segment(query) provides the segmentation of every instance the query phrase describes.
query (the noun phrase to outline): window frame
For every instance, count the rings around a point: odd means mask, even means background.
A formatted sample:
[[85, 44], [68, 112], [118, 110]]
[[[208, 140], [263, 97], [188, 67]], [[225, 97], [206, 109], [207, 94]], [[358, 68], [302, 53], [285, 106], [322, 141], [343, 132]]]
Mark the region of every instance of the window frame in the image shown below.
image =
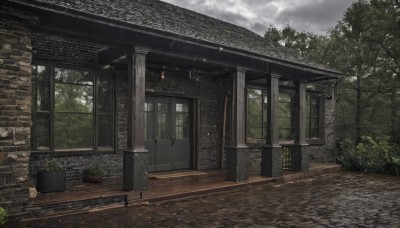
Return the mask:
[[[31, 92], [32, 96], [32, 104], [31, 111], [32, 109], [31, 144], [31, 150], [34, 152], [40, 152], [44, 153], [49, 152], [84, 152], [88, 151], [97, 152], [115, 152], [117, 145], [116, 137], [117, 133], [116, 130], [117, 126], [116, 115], [116, 107], [117, 103], [116, 98], [116, 80], [115, 75], [110, 72], [103, 71], [99, 69], [87, 69], [68, 67], [62, 67], [48, 64], [32, 63], [32, 88]], [[85, 71], [93, 74], [93, 84], [87, 86], [92, 86], [93, 90], [93, 112], [91, 114], [93, 118], [92, 125], [93, 132], [92, 139], [92, 147], [72, 148], [65, 148], [59, 149], [55, 148], [55, 142], [54, 137], [55, 131], [54, 127], [55, 121], [55, 87], [56, 83], [69, 84], [78, 84], [80, 83], [58, 82], [55, 78], [56, 72], [56, 68], [80, 72]], [[49, 144], [48, 149], [38, 149], [37, 144], [37, 95], [38, 91], [37, 82], [42, 80], [38, 80], [37, 75], [37, 70], [38, 66], [42, 66], [50, 68], [49, 83], [49, 93], [50, 105], [48, 113], [49, 117]], [[99, 115], [103, 114], [105, 113], [98, 110], [99, 93], [98, 92], [99, 88], [105, 86], [99, 85], [99, 77], [110, 77], [109, 79], [110, 85], [106, 86], [111, 89], [110, 93], [112, 97], [110, 98], [111, 104], [111, 110], [106, 114], [111, 116], [112, 131], [110, 136], [111, 146], [98, 146], [100, 124], [98, 123]], [[65, 112], [68, 113], [76, 113], [74, 112]]]
[[[324, 116], [325, 114], [324, 109], [325, 103], [325, 99], [322, 92], [313, 90], [306, 90], [306, 97], [316, 97], [318, 104], [318, 137], [308, 138], [306, 137], [306, 142], [311, 145], [315, 145], [324, 144], [324, 136], [323, 132]], [[260, 145], [265, 144], [265, 138], [261, 140], [261, 139], [257, 140], [254, 142], [248, 142], [248, 128], [249, 124], [248, 113], [248, 89], [256, 89], [262, 91], [262, 100], [266, 95], [268, 100], [269, 99], [267, 95], [267, 88], [262, 86], [252, 85], [248, 85], [245, 89], [245, 104], [246, 110], [245, 114], [246, 122], [246, 129], [245, 134], [246, 144], [253, 145]], [[292, 98], [291, 107], [291, 118], [295, 122], [296, 108], [297, 103], [292, 101], [296, 101], [296, 93], [295, 89], [287, 86], [281, 85], [279, 88], [279, 93], [287, 93], [291, 94], [291, 100]], [[295, 139], [286, 139], [280, 138], [279, 141], [280, 145], [293, 144]], [[298, 127], [296, 123], [292, 121], [292, 125], [291, 129], [295, 132]], [[270, 126], [262, 126], [262, 132], [264, 132], [266, 128]], [[264, 120], [264, 107], [263, 112], [262, 120]], [[310, 128], [311, 127], [306, 127], [306, 130]], [[263, 105], [263, 99], [262, 102]]]

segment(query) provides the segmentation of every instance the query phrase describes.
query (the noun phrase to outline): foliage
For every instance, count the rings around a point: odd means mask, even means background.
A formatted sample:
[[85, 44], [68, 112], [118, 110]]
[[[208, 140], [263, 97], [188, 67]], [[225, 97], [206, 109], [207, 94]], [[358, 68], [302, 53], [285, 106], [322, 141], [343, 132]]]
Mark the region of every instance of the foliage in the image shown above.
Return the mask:
[[390, 141], [388, 137], [382, 137], [375, 139], [371, 137], [364, 137], [356, 148], [354, 148], [353, 143], [349, 140], [345, 140], [339, 144], [338, 162], [342, 164], [345, 169], [352, 170], [360, 170], [365, 172], [380, 173], [385, 173], [395, 175], [400, 175], [400, 157], [396, 148]]
[[0, 206], [0, 226], [5, 224], [7, 222], [7, 218], [8, 216], [7, 212], [4, 208]]
[[85, 178], [89, 176], [103, 176], [103, 171], [100, 167], [96, 165], [97, 166], [94, 166], [87, 168], [83, 171], [84, 178]]
[[60, 167], [54, 159], [48, 160], [47, 158], [45, 161], [45, 164], [42, 170], [42, 171], [47, 172], [57, 172], [64, 171], [64, 170], [61, 166]]
[[335, 27], [330, 29], [329, 33], [323, 36], [304, 31], [296, 30], [288, 25], [281, 30], [271, 26], [267, 30], [264, 36], [269, 42], [284, 46], [295, 51], [300, 55], [316, 62], [338, 70], [345, 74], [337, 85], [337, 95], [339, 99], [337, 106], [337, 134], [343, 143], [346, 138], [353, 142], [354, 147], [359, 144], [364, 136], [378, 137], [383, 135], [392, 136], [393, 140], [399, 141], [395, 133], [400, 126], [398, 110], [400, 103], [400, 14], [399, 1], [381, 0], [357, 0], [349, 7]]

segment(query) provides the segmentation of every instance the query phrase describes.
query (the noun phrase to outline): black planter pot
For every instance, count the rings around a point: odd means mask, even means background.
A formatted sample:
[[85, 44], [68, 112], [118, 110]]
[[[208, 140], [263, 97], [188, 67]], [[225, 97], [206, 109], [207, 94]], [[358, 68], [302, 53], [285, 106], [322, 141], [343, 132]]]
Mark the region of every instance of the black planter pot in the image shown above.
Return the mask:
[[44, 171], [38, 171], [37, 174], [37, 190], [42, 193], [58, 192], [67, 190], [66, 189], [66, 172], [64, 171], [50, 171], [52, 172]]

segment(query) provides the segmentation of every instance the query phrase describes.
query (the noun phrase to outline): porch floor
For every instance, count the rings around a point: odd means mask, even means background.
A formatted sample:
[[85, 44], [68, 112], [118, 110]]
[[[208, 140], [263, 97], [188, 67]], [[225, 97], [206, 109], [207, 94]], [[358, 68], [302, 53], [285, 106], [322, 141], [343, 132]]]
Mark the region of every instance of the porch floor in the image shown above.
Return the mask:
[[324, 174], [329, 173], [339, 172], [341, 169], [340, 165], [325, 163], [312, 163], [309, 171], [299, 172], [284, 170], [284, 176], [277, 178], [271, 178], [258, 175], [251, 175], [249, 181], [239, 182], [230, 182], [225, 180], [226, 169], [219, 169], [199, 171], [195, 170], [183, 170], [171, 172], [153, 173], [149, 174], [149, 185], [148, 190], [142, 192], [142, 200], [140, 197], [140, 192], [127, 192], [122, 190], [122, 178], [105, 178], [101, 184], [78, 182], [71, 182], [67, 184], [67, 189], [65, 192], [49, 193], [39, 193], [35, 199], [31, 199], [30, 206], [41, 205], [54, 205], [67, 202], [99, 198], [104, 198], [116, 196], [126, 196], [128, 206], [133, 204], [142, 203], [150, 203], [203, 194], [214, 193], [221, 191], [236, 189], [247, 186], [262, 185], [270, 183], [281, 183]]

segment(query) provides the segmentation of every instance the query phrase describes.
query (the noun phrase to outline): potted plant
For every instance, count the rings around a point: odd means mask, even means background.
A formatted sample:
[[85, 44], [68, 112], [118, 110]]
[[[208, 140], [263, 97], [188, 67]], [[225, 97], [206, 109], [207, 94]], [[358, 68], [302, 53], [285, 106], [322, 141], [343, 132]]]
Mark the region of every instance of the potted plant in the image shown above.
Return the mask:
[[65, 170], [61, 167], [57, 165], [57, 163], [53, 160], [49, 161], [47, 159], [45, 165], [43, 169], [38, 171], [37, 174], [37, 191], [44, 193], [56, 192], [65, 191], [66, 189], [66, 174]]
[[98, 165], [94, 166], [84, 169], [83, 174], [84, 180], [87, 182], [98, 183], [102, 182], [103, 178], [103, 171]]
[[5, 209], [4, 208], [0, 206], [0, 226], [4, 225], [7, 221], [8, 215]]

